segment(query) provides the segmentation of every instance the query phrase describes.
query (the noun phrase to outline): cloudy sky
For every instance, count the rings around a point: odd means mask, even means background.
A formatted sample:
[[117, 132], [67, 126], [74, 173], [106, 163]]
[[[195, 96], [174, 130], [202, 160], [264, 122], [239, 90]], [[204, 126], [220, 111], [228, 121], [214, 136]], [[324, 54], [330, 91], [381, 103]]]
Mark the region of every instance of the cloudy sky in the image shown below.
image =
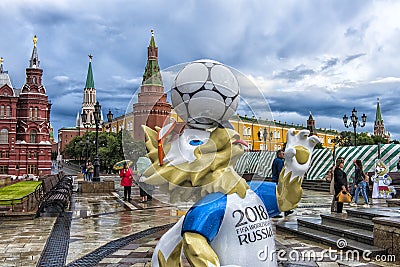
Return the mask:
[[274, 119], [304, 125], [311, 110], [316, 122], [316, 127], [345, 131], [342, 120], [344, 113], [349, 116], [353, 107], [367, 115], [367, 126], [357, 130], [373, 132], [377, 99], [380, 99], [386, 130], [390, 131], [393, 139], [400, 140], [400, 126], [398, 122], [400, 91], [400, 36], [400, 1], [361, 1], [333, 0], [328, 1], [202, 0], [151, 0], [147, 1], [131, 0], [104, 1], [100, 0], [0, 0], [0, 35], [0, 57], [4, 58], [4, 69], [8, 71], [14, 87], [22, 88], [25, 77], [25, 70], [32, 52], [32, 37], [36, 34], [38, 38], [38, 52], [44, 74], [43, 81], [53, 105], [51, 119], [55, 132], [62, 127], [75, 126], [75, 116], [80, 111], [88, 64], [88, 54], [93, 54], [93, 71], [98, 100], [102, 103], [104, 115], [110, 108], [116, 116], [123, 114], [133, 94], [140, 85], [146, 62], [151, 29], [155, 30], [156, 43], [159, 48], [159, 63], [162, 70], [178, 64], [204, 58], [214, 59], [239, 70], [257, 84], [260, 93], [244, 93], [258, 115], [267, 110], [263, 97], [268, 101]]

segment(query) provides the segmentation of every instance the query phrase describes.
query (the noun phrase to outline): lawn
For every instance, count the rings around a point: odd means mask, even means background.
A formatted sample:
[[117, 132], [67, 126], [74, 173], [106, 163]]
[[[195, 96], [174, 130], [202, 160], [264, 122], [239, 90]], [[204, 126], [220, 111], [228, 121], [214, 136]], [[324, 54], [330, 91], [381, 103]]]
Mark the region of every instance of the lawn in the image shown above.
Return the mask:
[[[15, 184], [9, 185], [2, 188], [0, 188], [0, 205], [11, 205], [11, 200], [17, 200], [22, 198], [22, 197], [26, 196], [35, 191], [35, 189], [43, 182], [39, 181], [23, 181]], [[14, 203], [18, 203], [22, 201], [14, 201]]]

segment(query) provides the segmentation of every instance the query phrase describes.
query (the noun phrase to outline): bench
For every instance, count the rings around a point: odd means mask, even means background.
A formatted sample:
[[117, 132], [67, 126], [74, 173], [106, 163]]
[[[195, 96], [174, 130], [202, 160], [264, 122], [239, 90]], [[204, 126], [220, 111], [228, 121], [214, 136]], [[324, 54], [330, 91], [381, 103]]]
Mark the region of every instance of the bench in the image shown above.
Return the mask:
[[46, 177], [42, 182], [42, 190], [39, 195], [40, 203], [36, 216], [39, 217], [42, 212], [46, 211], [47, 208], [54, 210], [58, 212], [62, 212], [70, 205], [70, 201], [72, 193], [72, 188], [73, 180], [71, 176], [67, 176], [62, 172], [60, 172], [56, 175], [51, 175]]

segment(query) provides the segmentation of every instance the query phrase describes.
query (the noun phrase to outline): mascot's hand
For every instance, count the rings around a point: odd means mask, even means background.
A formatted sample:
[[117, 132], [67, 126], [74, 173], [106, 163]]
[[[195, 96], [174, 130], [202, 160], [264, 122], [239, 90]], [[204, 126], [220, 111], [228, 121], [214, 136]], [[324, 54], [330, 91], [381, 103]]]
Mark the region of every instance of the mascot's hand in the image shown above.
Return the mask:
[[293, 129], [289, 129], [287, 136], [287, 143], [285, 153], [285, 165], [280, 174], [279, 181], [277, 188], [277, 197], [279, 208], [282, 211], [290, 210], [296, 207], [302, 196], [302, 190], [301, 186], [303, 177], [310, 164], [312, 152], [316, 144], [320, 142], [317, 136], [313, 136], [309, 137], [309, 130], [302, 130], [296, 135]]

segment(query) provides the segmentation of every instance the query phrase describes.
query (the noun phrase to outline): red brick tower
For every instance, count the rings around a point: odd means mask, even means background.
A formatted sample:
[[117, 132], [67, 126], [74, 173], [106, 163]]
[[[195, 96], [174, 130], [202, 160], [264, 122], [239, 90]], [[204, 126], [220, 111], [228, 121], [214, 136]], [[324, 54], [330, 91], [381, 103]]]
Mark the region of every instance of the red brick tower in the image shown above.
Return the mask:
[[154, 32], [153, 29], [149, 47], [148, 45], [148, 58], [147, 63], [143, 77], [142, 85], [138, 94], [138, 103], [133, 105], [134, 113], [134, 140], [146, 140], [141, 125], [146, 125], [153, 129], [157, 126], [162, 127], [164, 123], [168, 118], [171, 111], [171, 107], [169, 103], [167, 103], [167, 96], [164, 90], [162, 79], [158, 62], [158, 48], [155, 43], [154, 36]]
[[314, 120], [311, 112], [310, 110], [310, 114], [309, 117], [307, 121], [307, 128], [310, 132], [310, 135], [308, 136], [316, 135], [315, 122], [315, 120]]
[[51, 104], [48, 100], [45, 87], [42, 84], [42, 78], [43, 70], [39, 68], [40, 61], [39, 60], [36, 46], [37, 40], [36, 35], [33, 40], [34, 44], [33, 50], [29, 66], [26, 70], [26, 81], [19, 96], [17, 106], [17, 123], [16, 146], [16, 159], [19, 163], [19, 167], [20, 173], [26, 173], [38, 175], [41, 174], [50, 174], [51, 170], [51, 154], [50, 131], [50, 116]]

